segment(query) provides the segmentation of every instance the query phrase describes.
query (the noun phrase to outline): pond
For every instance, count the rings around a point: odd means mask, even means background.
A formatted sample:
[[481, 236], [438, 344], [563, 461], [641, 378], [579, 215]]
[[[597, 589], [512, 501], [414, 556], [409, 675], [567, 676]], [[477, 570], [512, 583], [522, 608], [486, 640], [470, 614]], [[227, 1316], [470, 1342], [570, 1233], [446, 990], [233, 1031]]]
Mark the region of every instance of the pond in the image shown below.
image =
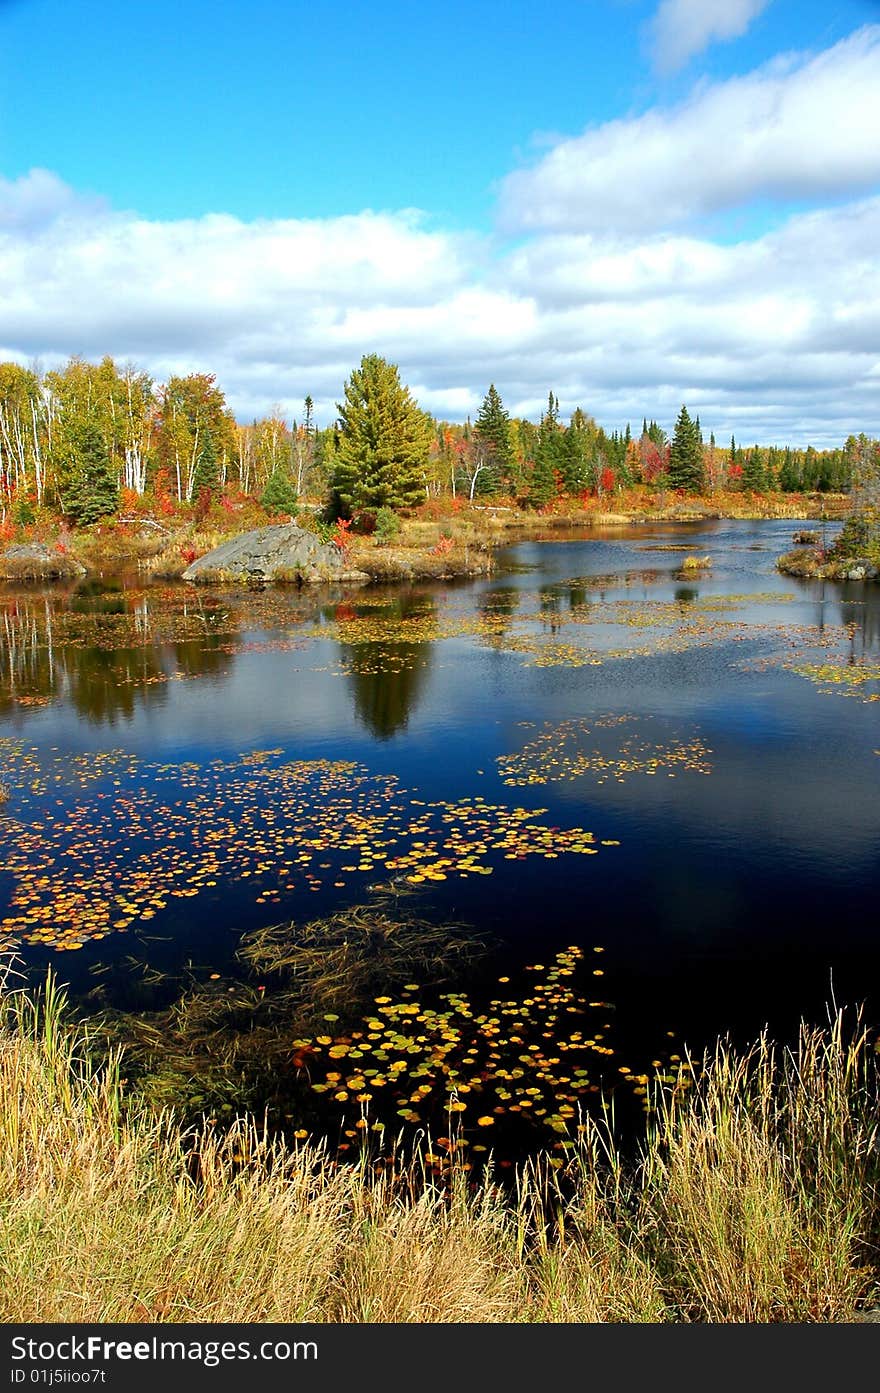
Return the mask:
[[612, 1093], [639, 1108], [649, 1077], [728, 1033], [741, 1043], [764, 1027], [789, 1038], [802, 1017], [822, 1023], [831, 1005], [864, 1005], [869, 1023], [879, 1021], [877, 910], [880, 809], [880, 587], [797, 581], [775, 572], [775, 556], [791, 548], [792, 522], [731, 522], [642, 526], [508, 547], [491, 579], [445, 585], [240, 593], [106, 579], [70, 591], [8, 588], [0, 592], [0, 781], [8, 787], [0, 884], [0, 941], [37, 978], [50, 963], [86, 1010], [105, 1010], [121, 1037], [137, 1022], [134, 1055], [157, 1080], [177, 1049], [165, 1087], [210, 1112], [271, 1101], [292, 1129], [335, 1128], [344, 1148], [370, 1128], [460, 1125], [469, 1147], [564, 1146], [581, 1108]]

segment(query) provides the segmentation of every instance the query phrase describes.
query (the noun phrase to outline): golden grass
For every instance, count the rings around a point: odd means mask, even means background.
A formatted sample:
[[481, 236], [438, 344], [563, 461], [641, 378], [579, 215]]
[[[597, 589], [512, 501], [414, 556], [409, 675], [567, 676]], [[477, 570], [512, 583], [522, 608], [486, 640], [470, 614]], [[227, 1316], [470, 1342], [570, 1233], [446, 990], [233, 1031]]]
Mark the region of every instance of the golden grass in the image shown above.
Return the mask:
[[847, 1041], [840, 1017], [828, 1031], [804, 1030], [795, 1051], [776, 1049], [764, 1038], [746, 1055], [721, 1047], [696, 1070], [697, 1084], [658, 1084], [640, 1159], [625, 1165], [607, 1132], [588, 1124], [564, 1171], [538, 1156], [504, 1192], [489, 1177], [473, 1185], [461, 1171], [441, 1186], [414, 1161], [381, 1175], [368, 1164], [334, 1165], [321, 1144], [289, 1149], [246, 1119], [225, 1130], [181, 1130], [169, 1113], [150, 1112], [125, 1095], [118, 1055], [96, 1064], [87, 1032], [66, 1024], [64, 1002], [50, 979], [39, 999], [15, 993], [5, 999], [0, 1048], [0, 1317], [4, 1322], [137, 1321], [337, 1322], [846, 1321], [876, 1290], [878, 1148], [874, 1060], [863, 1034]]

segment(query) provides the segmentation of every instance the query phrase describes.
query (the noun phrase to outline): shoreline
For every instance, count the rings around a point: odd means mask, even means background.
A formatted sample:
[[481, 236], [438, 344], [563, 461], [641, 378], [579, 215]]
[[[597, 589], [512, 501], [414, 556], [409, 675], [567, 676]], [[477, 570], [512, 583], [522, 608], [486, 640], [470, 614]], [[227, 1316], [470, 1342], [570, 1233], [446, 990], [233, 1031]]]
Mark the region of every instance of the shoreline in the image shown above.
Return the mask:
[[[459, 500], [435, 500], [401, 517], [400, 535], [390, 542], [355, 533], [347, 537], [344, 552], [349, 568], [367, 576], [364, 584], [410, 583], [414, 581], [463, 579], [491, 575], [495, 569], [494, 550], [518, 541], [564, 539], [569, 534], [664, 524], [685, 526], [722, 520], [814, 522], [842, 521], [850, 509], [847, 495], [731, 495], [685, 498], [670, 504], [656, 498], [621, 497], [619, 509], [605, 509], [597, 499], [582, 507], [554, 507], [535, 513], [504, 503], [463, 503]], [[0, 584], [113, 575], [135, 566], [148, 579], [178, 581], [191, 563], [225, 541], [268, 523], [266, 518], [242, 517], [237, 527], [229, 517], [202, 520], [180, 518], [178, 528], [163, 527], [157, 536], [155, 519], [145, 517], [115, 520], [70, 534], [57, 525], [12, 543], [0, 557]], [[308, 530], [315, 530], [313, 509], [302, 509], [295, 519]], [[26, 548], [35, 558], [23, 565], [14, 555]]]

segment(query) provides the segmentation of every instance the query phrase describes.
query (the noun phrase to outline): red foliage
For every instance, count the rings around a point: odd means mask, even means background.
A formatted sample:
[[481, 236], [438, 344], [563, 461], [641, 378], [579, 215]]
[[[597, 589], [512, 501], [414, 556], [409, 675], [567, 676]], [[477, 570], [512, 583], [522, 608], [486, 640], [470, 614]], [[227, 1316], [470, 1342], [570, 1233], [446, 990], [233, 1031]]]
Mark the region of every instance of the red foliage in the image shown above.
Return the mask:
[[643, 469], [643, 477], [645, 482], [649, 484], [653, 483], [665, 469], [666, 463], [656, 446], [652, 443], [646, 447]]
[[426, 520], [438, 521], [459, 514], [466, 505], [465, 500], [459, 496], [453, 497], [446, 495], [440, 497], [427, 499], [419, 508], [419, 515]]
[[192, 564], [195, 560], [197, 555], [195, 548], [191, 547], [181, 547], [180, 554], [183, 561], [188, 565]]
[[351, 520], [341, 518], [337, 520], [334, 532], [331, 539], [341, 552], [346, 553], [350, 545], [351, 540], [349, 534], [352, 525]]
[[610, 493], [614, 491], [616, 481], [614, 472], [609, 466], [602, 470], [600, 477], [600, 486], [603, 492]]
[[175, 501], [170, 489], [170, 477], [167, 469], [163, 468], [157, 472], [153, 485], [153, 493], [156, 509], [162, 516], [170, 516], [175, 510]]
[[211, 489], [205, 485], [201, 487], [195, 502], [194, 511], [195, 520], [202, 521], [207, 517], [212, 505], [213, 497]]
[[441, 537], [436, 545], [432, 550], [432, 554], [437, 555], [444, 555], [449, 553], [452, 549], [454, 545], [454, 540], [450, 537]]

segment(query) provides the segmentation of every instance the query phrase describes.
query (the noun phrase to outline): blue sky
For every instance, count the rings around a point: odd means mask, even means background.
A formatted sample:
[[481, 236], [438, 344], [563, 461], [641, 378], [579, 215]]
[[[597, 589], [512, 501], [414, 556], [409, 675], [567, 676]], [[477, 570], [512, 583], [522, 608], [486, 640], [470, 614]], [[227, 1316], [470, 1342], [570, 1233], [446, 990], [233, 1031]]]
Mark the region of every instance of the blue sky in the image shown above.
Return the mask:
[[242, 419], [278, 404], [292, 415], [308, 390], [330, 420], [346, 374], [364, 351], [387, 352], [431, 411], [457, 419], [475, 409], [492, 379], [513, 411], [536, 415], [551, 385], [568, 411], [580, 404], [605, 424], [674, 414], [683, 398], [741, 437], [835, 439], [852, 428], [878, 432], [878, 309], [876, 200], [880, 183], [880, 4], [862, 0], [564, 0], [549, 9], [522, 1], [310, 5], [259, 0], [245, 6], [157, 0], [148, 7], [46, 0], [0, 0], [0, 356], [49, 363], [73, 353], [131, 359], [161, 378], [171, 371], [213, 369]]

